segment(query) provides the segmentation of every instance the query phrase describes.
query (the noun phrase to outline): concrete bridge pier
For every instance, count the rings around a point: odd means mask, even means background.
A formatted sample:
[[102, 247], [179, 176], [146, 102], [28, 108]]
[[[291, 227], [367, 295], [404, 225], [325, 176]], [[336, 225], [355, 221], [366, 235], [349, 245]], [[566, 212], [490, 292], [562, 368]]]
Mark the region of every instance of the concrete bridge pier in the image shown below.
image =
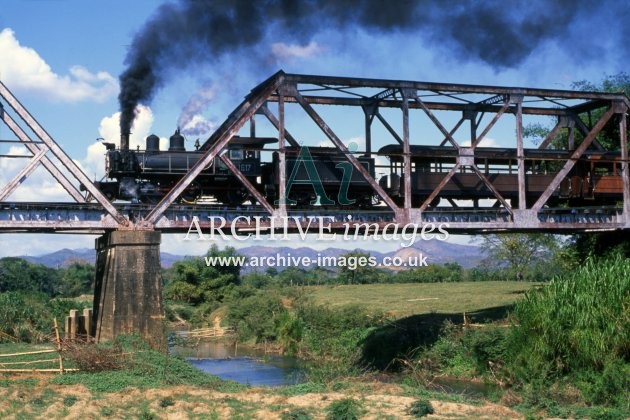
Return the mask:
[[153, 348], [162, 348], [166, 345], [164, 326], [164, 311], [162, 299], [162, 280], [160, 272], [160, 249], [161, 233], [154, 231], [129, 231], [119, 230], [110, 232], [96, 239], [96, 276], [93, 312], [92, 335], [97, 342], [110, 341], [120, 334], [135, 333], [147, 340]]

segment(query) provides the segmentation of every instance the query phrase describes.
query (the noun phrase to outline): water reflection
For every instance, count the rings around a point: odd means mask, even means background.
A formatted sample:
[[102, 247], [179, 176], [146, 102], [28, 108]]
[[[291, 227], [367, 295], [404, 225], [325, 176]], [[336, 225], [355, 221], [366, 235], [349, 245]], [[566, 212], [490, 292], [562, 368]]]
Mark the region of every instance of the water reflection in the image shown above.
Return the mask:
[[278, 386], [298, 383], [303, 380], [303, 372], [298, 359], [288, 357], [265, 354], [264, 350], [250, 348], [241, 346], [237, 346], [233, 343], [225, 343], [213, 341], [199, 343], [193, 346], [184, 347], [176, 346], [171, 348], [171, 353], [188, 359], [192, 365], [205, 372], [218, 376], [223, 379], [231, 380], [254, 386]]

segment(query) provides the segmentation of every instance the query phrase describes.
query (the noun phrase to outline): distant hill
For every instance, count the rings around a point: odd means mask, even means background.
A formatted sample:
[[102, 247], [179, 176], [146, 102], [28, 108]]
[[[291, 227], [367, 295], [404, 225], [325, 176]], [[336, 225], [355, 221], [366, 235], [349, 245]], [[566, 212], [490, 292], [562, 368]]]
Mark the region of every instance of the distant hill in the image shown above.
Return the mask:
[[[382, 253], [375, 251], [362, 250], [359, 246], [356, 251], [368, 253], [376, 257], [379, 262], [386, 256], [391, 257], [397, 256], [405, 259], [423, 254], [429, 264], [443, 264], [447, 262], [455, 262], [466, 268], [470, 268], [479, 264], [484, 257], [479, 247], [475, 246], [456, 244], [442, 241], [432, 240], [417, 242], [410, 247], [387, 253]], [[307, 257], [314, 261], [319, 257], [338, 257], [352, 251], [346, 249], [336, 248], [328, 248], [320, 251], [307, 247], [294, 248], [284, 247], [252, 246], [239, 249], [238, 253], [247, 257], [260, 257], [291, 256], [297, 258]], [[53, 268], [66, 267], [75, 261], [82, 261], [95, 264], [96, 254], [94, 249], [83, 248], [74, 250], [64, 249], [40, 256], [24, 256], [20, 257], [30, 262], [44, 265]], [[187, 256], [177, 255], [161, 252], [161, 263], [164, 268], [169, 268], [177, 261], [187, 258]]]
[[[72, 250], [70, 249], [64, 249], [48, 254], [37, 256], [22, 256], [18, 257], [30, 262], [43, 265], [48, 267], [55, 268], [66, 267], [76, 261], [80, 261], [95, 264], [96, 258], [96, 252], [94, 249], [84, 248]], [[174, 255], [169, 253], [161, 252], [161, 265], [165, 268], [170, 268], [175, 261], [183, 260], [185, 256]]]

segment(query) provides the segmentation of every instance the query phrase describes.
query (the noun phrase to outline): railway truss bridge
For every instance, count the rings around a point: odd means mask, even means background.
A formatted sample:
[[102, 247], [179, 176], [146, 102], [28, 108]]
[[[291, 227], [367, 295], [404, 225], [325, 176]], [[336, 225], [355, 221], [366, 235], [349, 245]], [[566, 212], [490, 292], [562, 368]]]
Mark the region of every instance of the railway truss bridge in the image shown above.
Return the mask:
[[[244, 231], [253, 227], [244, 216], [256, 217], [260, 227], [270, 230], [273, 217], [289, 217], [291, 230], [304, 229], [310, 216], [327, 216], [332, 230], [342, 230], [349, 220], [383, 228], [392, 223], [407, 224], [447, 223], [450, 233], [471, 233], [521, 231], [543, 231], [561, 233], [630, 229], [630, 173], [628, 163], [627, 115], [630, 103], [625, 94], [402, 81], [287, 74], [280, 71], [251, 90], [213, 134], [198, 148], [203, 155], [155, 205], [112, 202], [105, 196], [7, 88], [0, 82], [0, 118], [15, 136], [0, 141], [24, 147], [26, 164], [9, 176], [0, 176], [0, 232], [102, 233], [97, 242], [97, 283], [95, 297], [96, 338], [106, 339], [119, 332], [133, 330], [151, 337], [159, 326], [153, 319], [162, 312], [158, 278], [160, 233], [187, 232], [195, 219], [203, 230], [209, 227], [212, 218], [222, 217]], [[350, 164], [377, 198], [373, 206], [356, 208], [317, 206], [295, 207], [278, 200], [269, 200], [228, 157], [225, 149], [239, 132], [248, 131], [251, 138], [264, 129], [279, 141], [271, 151], [278, 157], [278, 197], [287, 197], [286, 150], [302, 146], [302, 127], [307, 123]], [[229, 207], [220, 203], [187, 205], [179, 203], [179, 197], [214, 160], [220, 158], [251, 199], [241, 207]], [[21, 202], [9, 198], [40, 165], [69, 193], [67, 202]], [[525, 148], [524, 129], [542, 121], [550, 129], [535, 147]], [[377, 178], [359, 161], [359, 156], [375, 158], [386, 178]], [[362, 150], [350, 149], [342, 139], [359, 135]], [[15, 154], [1, 154], [0, 163], [4, 160], [16, 161]], [[498, 135], [501, 146], [486, 144]]]

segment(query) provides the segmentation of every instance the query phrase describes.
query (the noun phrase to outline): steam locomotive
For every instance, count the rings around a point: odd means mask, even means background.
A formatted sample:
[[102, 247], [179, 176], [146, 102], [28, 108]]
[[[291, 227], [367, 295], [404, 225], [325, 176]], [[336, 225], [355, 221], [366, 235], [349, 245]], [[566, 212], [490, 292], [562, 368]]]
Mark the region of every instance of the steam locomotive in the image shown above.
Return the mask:
[[[154, 135], [147, 136], [145, 150], [116, 149], [112, 143], [106, 143], [106, 180], [94, 183], [109, 199], [146, 203], [157, 203], [181, 179], [203, 155], [200, 150], [186, 151], [183, 138], [178, 129], [170, 138], [168, 151], [160, 151], [159, 138]], [[324, 205], [345, 204], [335, 199], [343, 197], [345, 203], [358, 207], [370, 207], [380, 204], [378, 197], [369, 185], [337, 149], [324, 147], [286, 148], [287, 199], [293, 205], [304, 206], [318, 202]], [[548, 201], [551, 206], [563, 203], [596, 205], [613, 204], [622, 200], [621, 160], [618, 153], [590, 151], [582, 156]], [[278, 152], [264, 147], [277, 142], [276, 138], [235, 136], [228, 145], [226, 152], [228, 157], [258, 191], [270, 201], [278, 199], [280, 177]], [[458, 161], [457, 148], [413, 145], [411, 149], [411, 176], [412, 206], [420, 206]], [[219, 157], [215, 158], [182, 194], [178, 199], [184, 203], [194, 203], [201, 197], [213, 197], [215, 201], [228, 206], [235, 206], [255, 201]], [[516, 206], [518, 198], [518, 177], [516, 149], [476, 147], [475, 152], [475, 165], [501, 195]], [[546, 188], [569, 157], [571, 151], [527, 149], [525, 153], [526, 191], [527, 206], [531, 205]], [[474, 170], [463, 166], [453, 175], [440, 192], [440, 196], [454, 204], [454, 200], [473, 200], [476, 206], [479, 200], [496, 198]], [[401, 144], [383, 146], [376, 154], [390, 159], [385, 175], [378, 180], [379, 184], [398, 205], [404, 203], [403, 150]], [[375, 177], [375, 158], [361, 155], [358, 160], [371, 176]], [[270, 161], [264, 161], [260, 156], [266, 153], [272, 156]], [[438, 206], [439, 199], [430, 205]]]
[[[106, 181], [98, 181], [94, 184], [111, 200], [120, 200], [145, 203], [156, 203], [174, 187], [177, 183], [197, 162], [204, 154], [200, 151], [186, 151], [183, 137], [178, 129], [170, 138], [168, 151], [160, 151], [159, 137], [152, 135], [146, 137], [146, 150], [132, 150], [116, 149], [114, 144], [106, 142]], [[346, 159], [333, 148], [318, 147], [301, 149], [291, 148], [286, 150], [286, 174], [291, 176], [292, 187], [287, 195], [288, 202], [304, 205], [317, 201], [319, 192], [329, 197], [337, 197], [340, 184], [343, 179], [344, 165], [349, 165]], [[276, 138], [235, 136], [227, 146], [227, 156], [249, 181], [268, 199], [276, 201], [279, 190], [279, 158], [277, 152], [273, 152], [271, 162], [262, 162], [261, 154], [265, 145], [278, 142]], [[201, 197], [214, 197], [217, 201], [229, 206], [240, 205], [251, 199], [250, 195], [221, 159], [216, 156], [179, 198], [180, 203], [194, 203]], [[350, 172], [345, 183], [348, 188], [347, 200], [362, 206], [373, 201], [374, 193], [359, 173]], [[374, 177], [374, 159], [362, 157], [358, 160]], [[318, 177], [317, 186], [322, 185], [322, 191], [313, 191], [312, 176]], [[309, 164], [303, 165], [305, 158]]]

